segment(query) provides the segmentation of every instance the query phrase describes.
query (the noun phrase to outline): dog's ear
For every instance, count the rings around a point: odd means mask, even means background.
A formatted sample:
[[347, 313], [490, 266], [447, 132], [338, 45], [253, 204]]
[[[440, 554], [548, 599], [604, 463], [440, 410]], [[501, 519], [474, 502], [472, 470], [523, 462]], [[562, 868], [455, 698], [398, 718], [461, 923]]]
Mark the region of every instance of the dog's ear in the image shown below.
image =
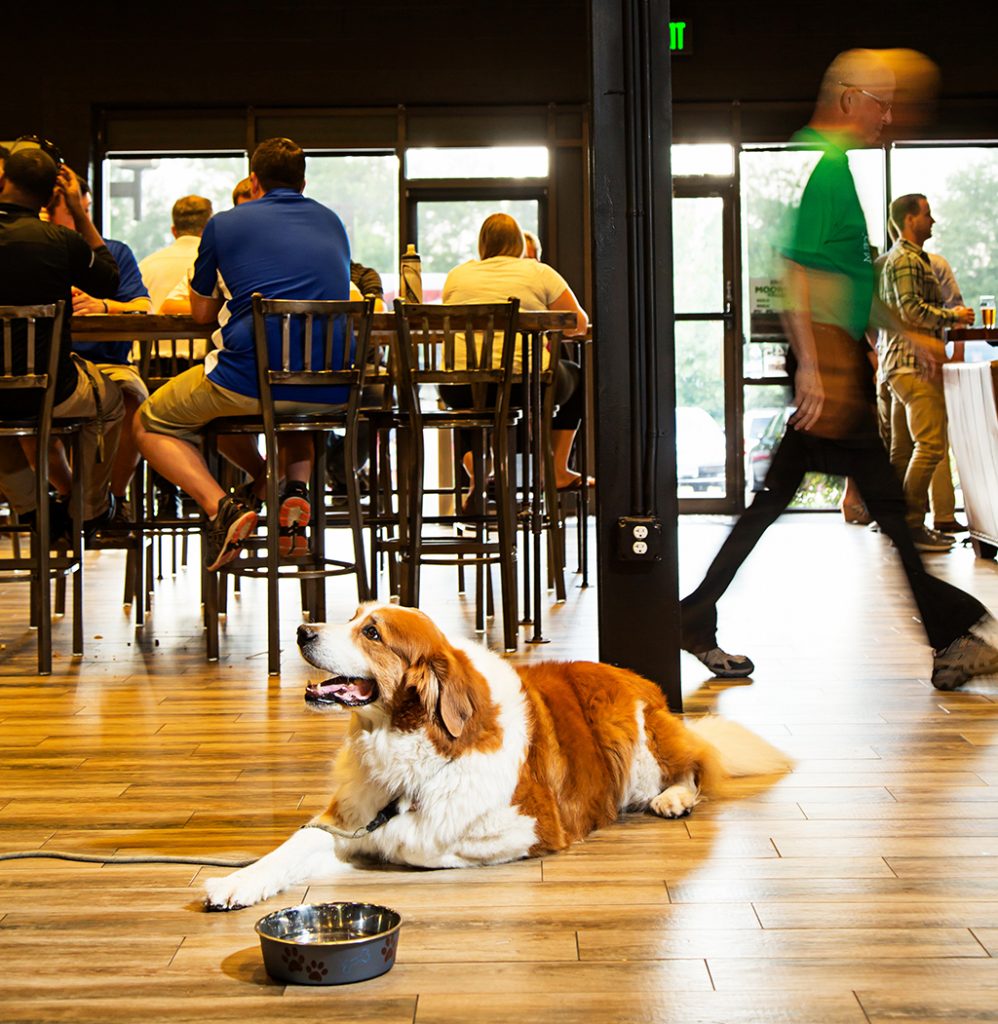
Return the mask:
[[460, 651], [434, 652], [434, 653], [412, 665], [407, 672], [406, 684], [416, 690], [426, 713], [437, 720], [452, 739], [459, 739], [476, 710], [475, 692], [477, 682], [484, 687], [484, 682]]
[[476, 696], [484, 686], [484, 681], [480, 675], [471, 665], [466, 655], [459, 650], [439, 653], [431, 659], [431, 666], [439, 682], [439, 716], [445, 728], [452, 738], [456, 739], [461, 736], [476, 710]]
[[[430, 664], [428, 659], [421, 658], [406, 669], [402, 686], [398, 693], [415, 693], [418, 700], [418, 705], [420, 721], [434, 717], [439, 697], [439, 681]], [[415, 710], [409, 699], [405, 699], [405, 705]]]

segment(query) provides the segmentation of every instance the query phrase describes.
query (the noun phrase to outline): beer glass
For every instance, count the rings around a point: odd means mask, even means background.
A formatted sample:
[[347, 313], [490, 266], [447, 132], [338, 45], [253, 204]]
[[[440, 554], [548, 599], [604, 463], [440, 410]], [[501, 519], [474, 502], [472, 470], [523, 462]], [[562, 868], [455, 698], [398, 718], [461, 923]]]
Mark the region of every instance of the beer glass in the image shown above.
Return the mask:
[[982, 325], [986, 328], [994, 328], [996, 319], [996, 300], [994, 295], [982, 295], [980, 299], [980, 308]]

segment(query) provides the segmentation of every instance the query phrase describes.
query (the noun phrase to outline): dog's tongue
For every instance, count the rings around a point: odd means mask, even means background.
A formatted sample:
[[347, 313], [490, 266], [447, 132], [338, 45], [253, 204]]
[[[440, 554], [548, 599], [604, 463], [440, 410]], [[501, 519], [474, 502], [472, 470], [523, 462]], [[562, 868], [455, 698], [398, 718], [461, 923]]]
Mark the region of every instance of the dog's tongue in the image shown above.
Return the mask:
[[374, 685], [371, 679], [336, 677], [317, 684], [309, 684], [306, 689], [306, 697], [311, 700], [321, 702], [335, 702], [348, 705], [362, 704], [368, 702], [372, 696]]

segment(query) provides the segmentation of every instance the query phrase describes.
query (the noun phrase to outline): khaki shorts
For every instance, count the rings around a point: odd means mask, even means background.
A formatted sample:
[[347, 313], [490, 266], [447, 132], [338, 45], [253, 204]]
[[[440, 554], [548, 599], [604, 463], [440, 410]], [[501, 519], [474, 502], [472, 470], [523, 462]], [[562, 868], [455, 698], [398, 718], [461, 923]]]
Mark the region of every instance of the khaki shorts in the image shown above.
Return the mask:
[[[243, 395], [214, 384], [205, 374], [204, 365], [198, 365], [183, 372], [155, 391], [138, 410], [144, 428], [149, 431], [189, 439], [208, 423], [222, 417], [260, 415], [261, 404], [258, 398]], [[279, 401], [274, 403], [277, 414], [303, 414], [343, 409], [343, 405], [326, 405], [305, 402]]]
[[138, 367], [130, 364], [105, 364], [95, 364], [104, 377], [116, 383], [123, 393], [131, 393], [140, 404], [149, 398], [149, 392], [139, 373]]

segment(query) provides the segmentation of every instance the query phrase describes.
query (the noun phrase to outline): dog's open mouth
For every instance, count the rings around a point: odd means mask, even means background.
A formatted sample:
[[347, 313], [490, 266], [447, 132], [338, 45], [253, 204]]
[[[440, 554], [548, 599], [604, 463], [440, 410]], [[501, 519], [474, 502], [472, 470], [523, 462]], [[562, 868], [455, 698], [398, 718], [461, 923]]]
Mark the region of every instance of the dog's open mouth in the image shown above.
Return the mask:
[[358, 707], [368, 705], [377, 699], [379, 694], [377, 684], [373, 679], [361, 678], [335, 677], [316, 684], [310, 684], [306, 687], [305, 698], [307, 702], [320, 705], [329, 704], [337, 704], [348, 707]]

